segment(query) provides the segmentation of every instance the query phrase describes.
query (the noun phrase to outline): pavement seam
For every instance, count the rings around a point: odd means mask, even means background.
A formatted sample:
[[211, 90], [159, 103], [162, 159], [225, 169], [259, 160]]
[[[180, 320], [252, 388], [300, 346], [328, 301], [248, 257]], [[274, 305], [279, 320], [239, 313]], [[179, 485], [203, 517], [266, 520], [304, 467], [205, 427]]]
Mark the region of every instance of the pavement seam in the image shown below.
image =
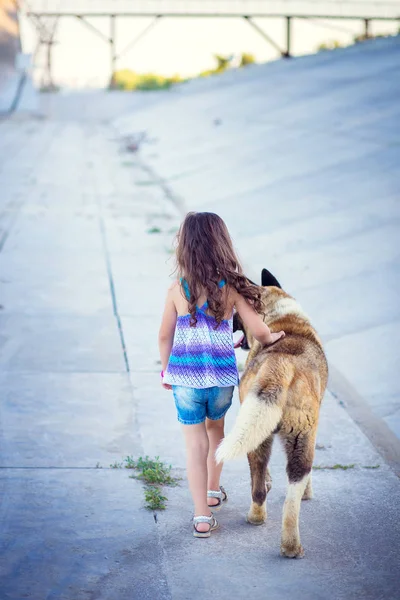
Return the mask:
[[112, 270], [110, 257], [104, 222], [104, 218], [102, 212], [102, 207], [100, 202], [96, 200], [98, 208], [98, 218], [103, 248], [106, 264], [107, 274], [109, 285], [113, 308], [113, 313], [115, 317], [121, 344], [126, 371], [129, 373], [130, 369], [127, 351], [123, 329], [121, 318], [119, 314], [117, 301], [116, 297], [114, 280]]
[[[137, 409], [137, 400], [135, 400], [137, 389], [135, 389], [133, 382], [134, 373], [130, 370], [122, 323], [118, 310], [111, 262], [107, 239], [101, 202], [96, 193], [96, 200], [98, 208], [98, 215], [104, 252], [105, 256], [114, 312], [116, 318], [127, 371], [131, 375], [128, 379], [133, 401]], [[172, 595], [168, 575], [169, 571], [166, 556], [166, 551], [161, 536], [159, 524], [156, 511], [152, 511], [160, 553], [160, 565], [162, 575], [166, 584], [166, 595], [163, 591], [162, 600], [172, 600]], [[144, 447], [139, 418], [139, 411], [135, 409], [134, 428], [137, 433], [138, 446], [140, 447], [142, 453], [144, 453]], [[169, 197], [164, 188], [162, 188], [168, 201], [174, 201]], [[146, 371], [155, 374], [158, 372], [153, 369]], [[93, 466], [92, 469], [97, 470]]]

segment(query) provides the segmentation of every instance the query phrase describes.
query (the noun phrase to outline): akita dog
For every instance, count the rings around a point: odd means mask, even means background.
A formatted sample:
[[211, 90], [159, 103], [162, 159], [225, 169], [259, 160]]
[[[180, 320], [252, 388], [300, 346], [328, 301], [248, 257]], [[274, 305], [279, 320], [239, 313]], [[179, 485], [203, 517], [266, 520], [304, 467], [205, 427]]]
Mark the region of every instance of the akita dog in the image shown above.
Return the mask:
[[283, 510], [281, 553], [285, 557], [298, 558], [305, 556], [299, 533], [299, 514], [301, 501], [312, 497], [311, 471], [313, 461], [320, 405], [327, 385], [328, 367], [322, 344], [308, 317], [294, 299], [282, 290], [277, 280], [265, 268], [262, 273], [262, 297], [264, 304], [264, 320], [273, 332], [284, 330], [286, 335], [271, 346], [263, 347], [245, 329], [238, 315], [234, 317], [234, 330], [244, 331], [242, 347], [250, 349], [239, 388], [241, 407], [233, 429], [219, 446], [216, 456], [219, 463], [247, 453], [250, 468], [252, 501], [247, 517], [248, 522], [256, 526], [266, 521], [266, 496], [272, 486], [268, 466], [274, 435], [279, 434], [287, 456], [288, 488]]

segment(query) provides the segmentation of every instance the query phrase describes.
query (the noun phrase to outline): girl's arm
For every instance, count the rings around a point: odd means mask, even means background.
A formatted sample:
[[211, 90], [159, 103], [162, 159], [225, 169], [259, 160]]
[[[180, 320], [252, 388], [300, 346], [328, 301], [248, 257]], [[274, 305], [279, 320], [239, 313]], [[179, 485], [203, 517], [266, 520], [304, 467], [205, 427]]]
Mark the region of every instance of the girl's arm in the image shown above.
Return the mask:
[[281, 331], [276, 333], [272, 333], [267, 325], [263, 321], [261, 317], [247, 301], [237, 291], [235, 294], [235, 307], [244, 324], [250, 331], [254, 338], [262, 345], [269, 345], [275, 342], [280, 338], [285, 336], [285, 332]]
[[[177, 313], [174, 301], [173, 300], [173, 289], [176, 284], [174, 284], [168, 291], [163, 315], [158, 337], [160, 357], [163, 371], [166, 369], [172, 348], [175, 329], [177, 318]], [[162, 385], [168, 389], [172, 389], [167, 383]]]

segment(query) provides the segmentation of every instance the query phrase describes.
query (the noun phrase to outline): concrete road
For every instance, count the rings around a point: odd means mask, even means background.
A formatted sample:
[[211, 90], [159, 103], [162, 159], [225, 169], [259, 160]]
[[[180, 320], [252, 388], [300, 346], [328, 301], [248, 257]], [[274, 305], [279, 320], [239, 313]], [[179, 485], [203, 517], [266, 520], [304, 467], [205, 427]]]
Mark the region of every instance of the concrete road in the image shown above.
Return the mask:
[[[315, 462], [314, 476], [315, 499], [302, 505], [301, 530], [306, 557], [293, 562], [279, 557], [280, 520], [286, 485], [284, 457], [277, 443], [270, 463], [274, 486], [269, 496], [267, 525], [258, 528], [246, 524], [244, 518], [250, 501], [248, 468], [245, 459], [226, 465], [223, 480], [231, 498], [220, 515], [221, 529], [207, 541], [191, 537], [191, 503], [184, 478], [178, 487], [167, 489], [168, 509], [154, 514], [144, 509], [143, 489], [125, 470], [109, 468], [128, 456], [158, 455], [173, 466], [175, 475], [185, 478], [184, 450], [171, 395], [160, 388], [156, 333], [171, 268], [171, 241], [185, 205], [191, 206], [191, 198], [175, 197], [173, 185], [157, 178], [150, 155], [159, 153], [163, 142], [147, 146], [145, 160], [127, 152], [111, 117], [105, 122], [107, 96], [98, 95], [99, 111], [96, 119], [96, 95], [73, 97], [52, 98], [52, 116], [44, 121], [12, 120], [0, 125], [1, 251], [0, 255], [1, 483], [0, 599], [67, 600], [178, 600], [209, 597], [283, 600], [295, 596], [301, 600], [398, 599], [399, 480], [369, 438], [350, 416], [345, 385], [327, 393], [322, 409]], [[92, 118], [83, 120], [73, 107], [84, 105]], [[114, 99], [109, 105], [130, 108], [130, 99]], [[228, 417], [228, 429], [232, 425], [238, 406], [237, 400]], [[139, 111], [132, 119], [141, 123]]]

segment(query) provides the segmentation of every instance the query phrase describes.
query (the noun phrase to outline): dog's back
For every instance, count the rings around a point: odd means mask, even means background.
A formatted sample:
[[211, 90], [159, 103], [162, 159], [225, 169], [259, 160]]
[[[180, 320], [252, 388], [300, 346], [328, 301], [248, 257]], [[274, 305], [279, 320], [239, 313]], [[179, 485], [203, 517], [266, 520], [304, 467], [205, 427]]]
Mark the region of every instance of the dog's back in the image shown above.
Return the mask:
[[325, 355], [319, 338], [310, 321], [297, 302], [282, 290], [276, 287], [269, 287], [263, 293], [265, 308], [265, 321], [273, 332], [283, 330], [286, 335], [272, 346], [263, 347], [246, 332], [250, 350], [240, 385], [240, 398], [242, 406], [234, 428], [219, 448], [217, 456], [222, 461], [253, 451], [274, 431], [303, 433], [316, 427], [320, 404], [326, 387], [328, 370]]

